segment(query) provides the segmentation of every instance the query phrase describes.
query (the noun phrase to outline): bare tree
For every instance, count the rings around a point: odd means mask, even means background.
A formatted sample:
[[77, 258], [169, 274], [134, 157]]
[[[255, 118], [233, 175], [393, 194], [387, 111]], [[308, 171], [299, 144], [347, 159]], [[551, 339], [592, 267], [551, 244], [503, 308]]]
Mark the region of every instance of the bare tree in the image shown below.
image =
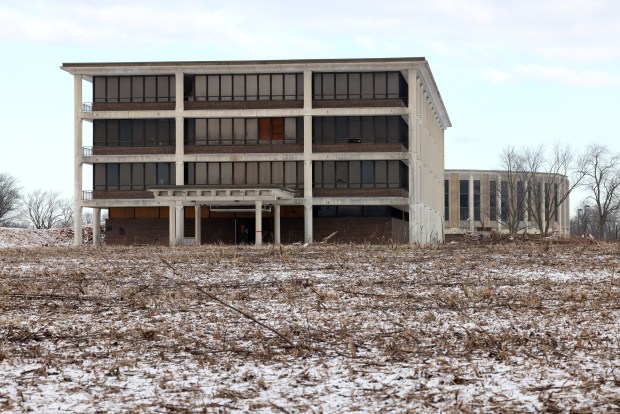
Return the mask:
[[0, 226], [7, 224], [16, 216], [19, 211], [20, 193], [20, 188], [17, 179], [6, 173], [0, 173]]
[[[551, 150], [550, 154], [544, 157], [536, 180], [531, 181], [533, 207], [532, 216], [542, 234], [548, 234], [563, 204], [568, 201], [570, 195], [574, 189], [583, 184], [584, 179], [583, 166], [583, 158], [577, 157], [574, 151], [567, 145], [556, 142]], [[565, 178], [569, 178], [566, 188], [561, 188]]]
[[585, 185], [589, 193], [588, 200], [591, 201], [596, 213], [597, 225], [597, 234], [600, 239], [605, 237], [606, 225], [610, 217], [620, 210], [620, 155], [616, 154], [612, 154], [606, 146], [594, 144], [588, 147], [582, 159], [582, 167], [585, 178]]
[[[529, 220], [535, 222], [540, 234], [548, 234], [563, 203], [567, 202], [571, 192], [583, 182], [584, 175], [581, 160], [576, 158], [574, 152], [567, 146], [556, 142], [549, 154], [543, 145], [536, 147], [517, 149], [510, 145], [502, 152], [501, 161], [505, 182], [500, 187], [506, 194], [502, 194], [502, 222], [513, 234], [527, 226]], [[567, 186], [561, 187], [565, 178], [571, 176]]]
[[24, 198], [23, 204], [24, 206], [24, 214], [34, 227], [38, 229], [46, 229], [68, 225], [72, 222], [73, 212], [70, 202], [61, 198], [59, 192], [45, 191], [39, 189], [27, 194]]
[[501, 158], [501, 166], [503, 173], [503, 183], [499, 184], [498, 191], [502, 200], [501, 209], [498, 213], [498, 218], [507, 229], [512, 233], [516, 233], [526, 228], [527, 224], [526, 214], [530, 210], [532, 192], [530, 188], [530, 183], [533, 182], [535, 174], [539, 171], [543, 158], [544, 150], [542, 146], [535, 148], [523, 148], [518, 150], [514, 146], [509, 145], [502, 151]]

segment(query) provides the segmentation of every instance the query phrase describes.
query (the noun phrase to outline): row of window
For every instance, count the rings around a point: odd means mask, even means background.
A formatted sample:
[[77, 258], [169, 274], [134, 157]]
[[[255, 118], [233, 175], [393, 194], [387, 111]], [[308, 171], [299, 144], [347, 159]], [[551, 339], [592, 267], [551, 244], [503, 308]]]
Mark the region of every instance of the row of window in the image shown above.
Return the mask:
[[245, 74], [225, 75], [221, 74], [205, 75], [185, 75], [184, 80], [184, 93], [186, 101], [209, 101], [213, 102], [228, 101], [248, 101], [297, 100], [303, 100], [303, 74], [299, 73], [293, 74]]
[[[294, 188], [303, 188], [303, 162], [290, 161], [269, 161], [267, 162], [225, 162], [203, 163], [185, 163], [184, 177], [186, 185], [277, 185]], [[313, 188], [407, 188], [407, 166], [399, 161], [377, 161], [325, 161], [313, 163]], [[94, 164], [93, 190], [146, 190], [149, 186], [164, 185], [175, 185], [175, 163], [107, 163], [109, 164]]]
[[187, 185], [275, 185], [293, 188], [299, 188], [303, 187], [303, 162], [290, 161], [292, 162], [268, 161], [270, 162], [224, 162], [202, 163], [185, 163], [185, 181]]
[[154, 146], [175, 146], [175, 119], [124, 119], [122, 120], [93, 120], [93, 140], [94, 146], [127, 146], [131, 147]]
[[111, 163], [109, 164], [95, 164], [93, 172], [93, 188], [95, 191], [104, 190], [119, 190], [124, 191], [133, 190], [138, 191], [147, 189], [151, 186], [171, 185], [175, 185], [175, 163]]
[[[256, 101], [303, 100], [303, 73], [268, 74], [234, 74], [184, 75], [184, 100], [189, 101], [207, 101], [212, 102], [235, 101]], [[406, 81], [401, 73], [397, 72], [313, 73], [313, 99], [322, 100], [398, 99], [407, 100], [408, 90]], [[95, 76], [93, 80], [93, 95], [95, 103], [148, 102], [175, 102], [176, 88], [175, 75], [158, 75], [156, 76]]]
[[408, 181], [407, 166], [400, 161], [388, 161], [377, 160], [373, 161], [315, 161], [313, 164], [313, 188], [332, 188], [399, 188], [408, 189]]
[[[272, 117], [268, 118], [186, 118], [184, 132], [186, 145], [248, 145], [270, 143], [303, 144], [303, 117]], [[313, 117], [313, 143], [318, 144], [375, 143], [400, 143], [407, 147], [408, 137], [408, 126], [401, 116], [356, 116], [352, 117]], [[93, 126], [94, 146], [175, 146], [175, 119], [124, 119], [122, 120], [94, 120]]]
[[339, 99], [355, 100], [364, 99], [406, 99], [408, 92], [407, 84], [404, 78], [400, 72], [364, 72], [360, 73], [313, 73], [313, 99], [324, 99], [328, 100]]
[[274, 117], [270, 118], [241, 118], [185, 119], [185, 145], [246, 145], [276, 143], [303, 144], [303, 118], [284, 117]]
[[408, 128], [407, 124], [401, 116], [353, 116], [351, 117], [313, 117], [313, 143], [327, 144], [338, 143], [400, 143], [407, 147], [408, 139]]
[[93, 80], [93, 95], [95, 103], [145, 102], [168, 102], [175, 101], [175, 75], [160, 75], [158, 76], [95, 76]]
[[[489, 183], [489, 215], [488, 219], [491, 221], [497, 221], [497, 202], [498, 190], [501, 204], [500, 220], [505, 222], [508, 221], [510, 213], [509, 208], [509, 199], [511, 199], [508, 181], [501, 181], [499, 190], [497, 181], [491, 180]], [[539, 203], [539, 200], [533, 200], [533, 195], [530, 187], [526, 190], [525, 182], [519, 181], [516, 187], [516, 202], [515, 211], [518, 221], [524, 221], [526, 211], [529, 217], [532, 217], [532, 206], [534, 202]], [[469, 180], [459, 180], [459, 220], [464, 221], [469, 219]], [[474, 221], [481, 221], [481, 193], [480, 180], [473, 180], [474, 190], [473, 196], [474, 206]], [[444, 180], [444, 197], [445, 219], [448, 222], [450, 218], [450, 205], [449, 180]], [[556, 209], [558, 208], [558, 191], [557, 184], [554, 184], [554, 192], [552, 196], [549, 190], [549, 184], [545, 182], [545, 193], [548, 200], [552, 198]], [[558, 221], [557, 214], [555, 220]]]

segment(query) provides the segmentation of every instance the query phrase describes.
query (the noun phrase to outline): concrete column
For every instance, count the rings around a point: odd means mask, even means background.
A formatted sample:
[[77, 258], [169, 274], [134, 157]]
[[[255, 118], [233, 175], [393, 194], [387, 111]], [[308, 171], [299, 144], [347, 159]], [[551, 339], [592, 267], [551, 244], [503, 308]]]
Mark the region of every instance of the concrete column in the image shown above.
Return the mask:
[[184, 241], [184, 206], [180, 205], [175, 206], [176, 220], [176, 245], [183, 245]]
[[201, 214], [202, 207], [200, 204], [196, 204], [198, 205], [195, 205], [195, 230], [194, 228], [195, 236], [195, 243], [196, 247], [201, 245], [201, 223], [202, 219]]
[[281, 206], [277, 204], [275, 204], [274, 206], [273, 204], [274, 214], [274, 244], [276, 245], [280, 245], [281, 243]]
[[525, 232], [528, 233], [529, 231], [529, 211], [528, 205], [529, 201], [528, 196], [528, 185], [529, 185], [528, 181], [524, 181], [524, 194], [525, 198], [524, 203], [524, 209], [523, 216], [524, 220]]
[[82, 193], [83, 189], [82, 182], [82, 122], [82, 75], [74, 75], [74, 201], [74, 246], [82, 246]]
[[93, 243], [93, 247], [99, 247], [101, 243], [101, 208], [93, 208], [92, 210], [93, 222], [92, 227], [93, 231], [92, 235]]
[[417, 70], [412, 68], [408, 70], [408, 103], [406, 120], [408, 125], [408, 156], [407, 160], [408, 168], [408, 211], [409, 215], [408, 236], [408, 243], [415, 244], [420, 242], [419, 216], [416, 207], [420, 200], [419, 198], [420, 192], [419, 185], [418, 146], [419, 135], [418, 133], [416, 112], [417, 108], [417, 99], [418, 87]]
[[543, 181], [539, 183], [540, 187], [541, 201], [540, 199], [541, 205], [540, 223], [543, 233], [546, 225], [546, 202], [545, 185], [544, 181]]
[[170, 205], [169, 208], [169, 245], [174, 247], [177, 243], [176, 232], [176, 209], [174, 205]]
[[502, 228], [502, 218], [501, 214], [502, 210], [502, 202], [501, 191], [502, 187], [501, 185], [502, 179], [501, 175], [497, 175], [496, 194], [496, 208], [497, 228], [498, 232], [500, 232]]
[[175, 110], [175, 184], [180, 186], [184, 184], [184, 164], [183, 160], [184, 154], [184, 119], [183, 115], [184, 107], [184, 74], [181, 72], [177, 72], [175, 76], [175, 103], [176, 101]]
[[304, 73], [304, 239], [305, 243], [313, 243], [313, 226], [312, 207], [313, 207], [312, 158], [312, 71], [306, 70]]
[[304, 223], [305, 235], [304, 239], [305, 243], [313, 243], [313, 205], [304, 205]]
[[259, 246], [262, 245], [262, 235], [263, 237], [262, 230], [262, 201], [256, 201], [255, 204], [255, 245]]
[[474, 178], [472, 174], [469, 175], [468, 190], [468, 206], [469, 226], [469, 230], [472, 234], [475, 230], [475, 225], [474, 202]]

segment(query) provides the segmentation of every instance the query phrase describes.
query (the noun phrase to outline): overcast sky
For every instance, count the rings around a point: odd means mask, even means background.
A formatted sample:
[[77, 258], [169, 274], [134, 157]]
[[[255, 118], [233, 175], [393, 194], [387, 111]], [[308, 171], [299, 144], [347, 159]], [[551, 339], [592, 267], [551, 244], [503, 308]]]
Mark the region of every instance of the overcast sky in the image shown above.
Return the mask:
[[588, 143], [601, 143], [620, 153], [616, 120], [620, 87], [620, 2], [613, 0], [495, 0], [311, 1], [252, 1], [132, 0], [92, 2], [68, 0], [43, 1], [0, 0], [0, 33], [2, 89], [0, 135], [0, 171], [14, 175], [27, 191], [42, 188], [72, 196], [73, 168], [72, 76], [58, 68], [64, 62], [345, 58], [419, 56], [427, 58], [453, 125], [445, 134], [445, 168], [498, 169], [500, 153], [507, 144], [530, 146], [561, 141], [581, 152]]

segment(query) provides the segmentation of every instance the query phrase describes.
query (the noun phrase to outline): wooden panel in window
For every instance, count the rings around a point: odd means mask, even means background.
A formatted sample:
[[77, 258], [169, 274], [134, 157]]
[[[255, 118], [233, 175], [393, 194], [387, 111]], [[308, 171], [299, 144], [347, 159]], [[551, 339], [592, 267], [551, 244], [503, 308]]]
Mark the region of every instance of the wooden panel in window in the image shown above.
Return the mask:
[[156, 207], [139, 207], [135, 208], [135, 218], [159, 218], [160, 209]]
[[272, 139], [275, 140], [283, 140], [284, 138], [284, 118], [279, 117], [277, 118], [271, 118]]
[[259, 121], [259, 139], [262, 140], [267, 140], [271, 139], [271, 119], [269, 118], [260, 118]]

